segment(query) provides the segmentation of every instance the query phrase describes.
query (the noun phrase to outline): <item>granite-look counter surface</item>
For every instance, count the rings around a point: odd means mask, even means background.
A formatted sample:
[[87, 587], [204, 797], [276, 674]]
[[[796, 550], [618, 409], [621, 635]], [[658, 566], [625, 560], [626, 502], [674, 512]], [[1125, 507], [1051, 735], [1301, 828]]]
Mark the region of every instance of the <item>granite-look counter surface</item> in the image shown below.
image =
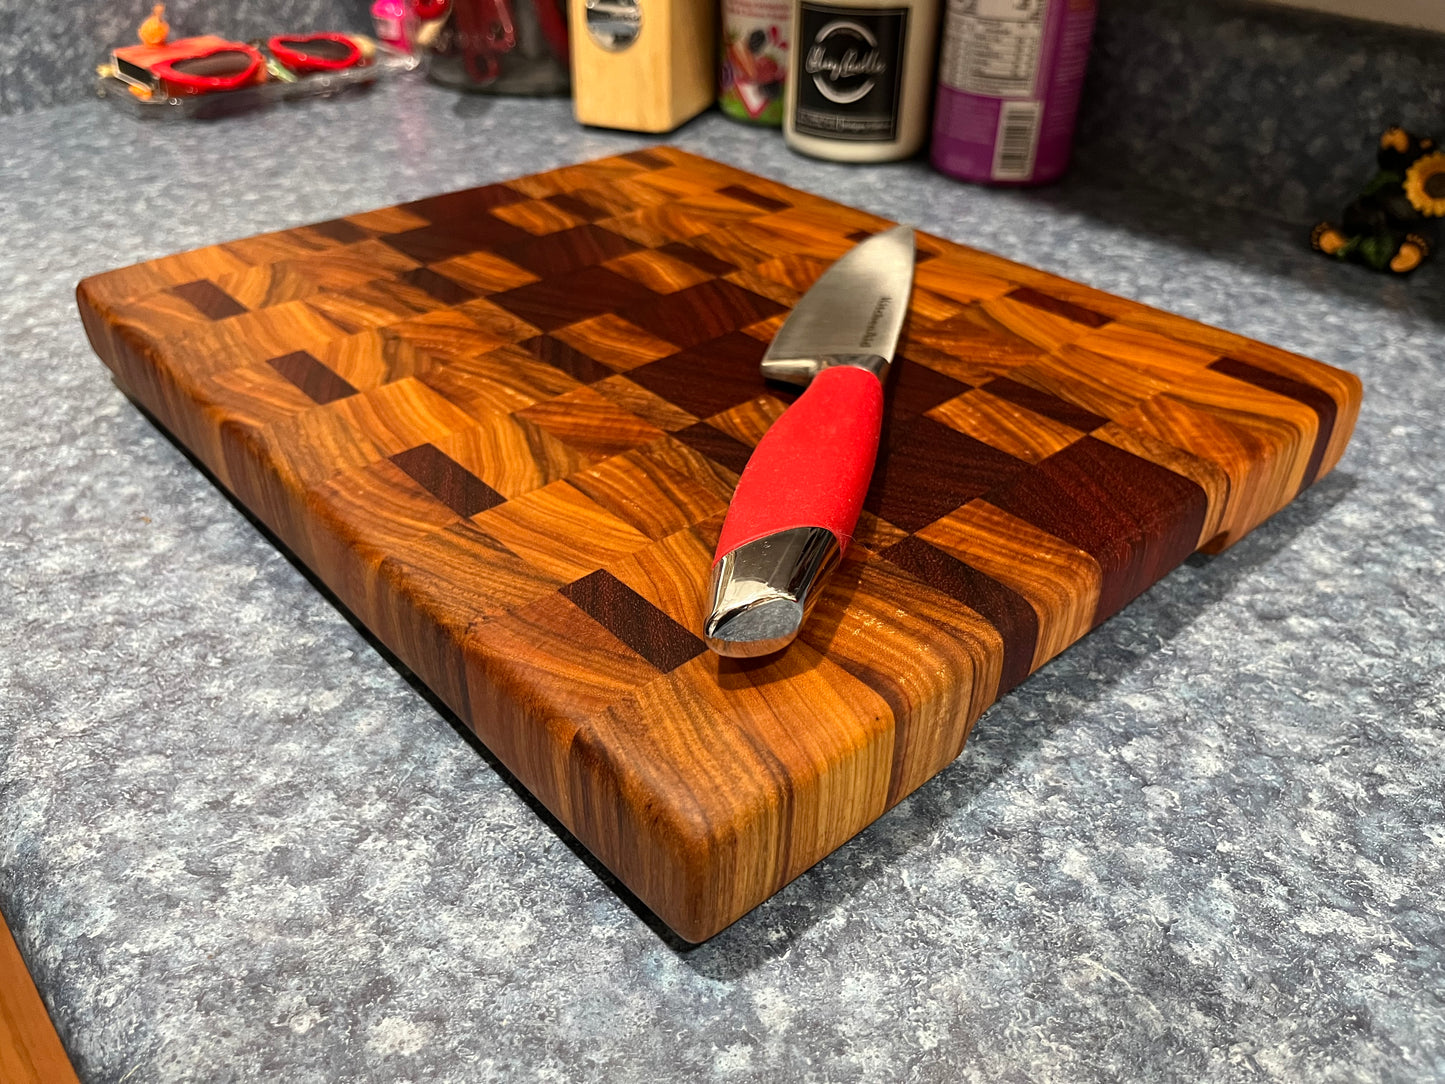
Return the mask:
[[1441, 264], [1398, 283], [1309, 254], [1296, 228], [1076, 179], [1045, 193], [991, 191], [950, 183], [920, 163], [854, 169], [795, 157], [776, 139], [709, 114], [675, 135], [677, 144], [898, 220], [1353, 369], [1367, 388], [1355, 441], [1338, 470], [1224, 556], [1191, 561], [988, 711], [959, 761], [858, 837], [707, 945], [681, 946], [635, 907], [116, 390], [84, 339], [71, 294], [78, 278], [114, 265], [643, 146], [649, 139], [577, 129], [564, 102], [466, 100], [411, 82], [359, 97], [204, 125], [139, 124], [98, 102], [4, 119], [0, 332], [8, 390], [0, 403], [0, 744], [0, 904], [85, 1081], [652, 1080], [656, 1081], [1419, 1080], [1445, 1076], [1445, 523]]

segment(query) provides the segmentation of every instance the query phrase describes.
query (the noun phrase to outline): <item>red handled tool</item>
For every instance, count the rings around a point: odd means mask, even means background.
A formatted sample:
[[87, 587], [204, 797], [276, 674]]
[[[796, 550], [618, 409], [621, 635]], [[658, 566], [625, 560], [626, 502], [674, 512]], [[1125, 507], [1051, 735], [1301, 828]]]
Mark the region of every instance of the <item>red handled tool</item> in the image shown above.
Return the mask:
[[795, 638], [825, 581], [849, 545], [873, 471], [882, 421], [883, 384], [900, 336], [910, 296], [915, 258], [913, 231], [902, 225], [865, 240], [831, 266], [801, 299], [768, 348], [761, 365], [765, 378], [807, 386], [805, 391], [765, 434], [747, 463], [731, 501], [712, 568], [709, 612], [702, 629], [708, 646], [724, 656], [751, 657], [779, 651]]

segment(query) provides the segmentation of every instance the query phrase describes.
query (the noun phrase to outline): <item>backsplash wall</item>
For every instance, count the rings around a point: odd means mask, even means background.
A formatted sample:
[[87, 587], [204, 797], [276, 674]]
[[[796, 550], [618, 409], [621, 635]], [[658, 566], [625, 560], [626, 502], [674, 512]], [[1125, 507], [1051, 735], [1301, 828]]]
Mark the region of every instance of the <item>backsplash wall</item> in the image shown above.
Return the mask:
[[1076, 165], [1093, 173], [1176, 192], [1191, 202], [1223, 203], [1298, 222], [1339, 211], [1373, 171], [1376, 138], [1393, 123], [1445, 139], [1445, 35], [1234, 0], [1102, 0], [1076, 138]]
[[[1121, 186], [1161, 188], [1196, 203], [1223, 203], [1298, 222], [1337, 212], [1370, 173], [1375, 135], [1392, 122], [1445, 136], [1445, 35], [1236, 0], [1100, 0], [1099, 20], [1077, 133], [1076, 164], [1083, 171], [1116, 179]], [[136, 27], [150, 11], [150, 0], [80, 0], [62, 5], [0, 0], [0, 114], [86, 100], [94, 93], [94, 67], [113, 44], [134, 40]], [[176, 35], [211, 32], [247, 40], [283, 30], [369, 29], [369, 0], [174, 0], [166, 10]]]

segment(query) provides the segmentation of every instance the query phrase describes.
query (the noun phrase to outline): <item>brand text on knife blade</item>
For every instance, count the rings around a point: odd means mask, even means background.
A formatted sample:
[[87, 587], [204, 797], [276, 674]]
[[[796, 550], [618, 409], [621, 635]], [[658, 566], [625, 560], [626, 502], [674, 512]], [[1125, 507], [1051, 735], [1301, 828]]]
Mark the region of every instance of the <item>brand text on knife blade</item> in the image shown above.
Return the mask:
[[865, 327], [859, 344], [860, 348], [867, 348], [873, 345], [877, 337], [878, 326], [881, 320], [893, 303], [893, 298], [889, 296], [884, 296], [879, 299], [874, 308]]

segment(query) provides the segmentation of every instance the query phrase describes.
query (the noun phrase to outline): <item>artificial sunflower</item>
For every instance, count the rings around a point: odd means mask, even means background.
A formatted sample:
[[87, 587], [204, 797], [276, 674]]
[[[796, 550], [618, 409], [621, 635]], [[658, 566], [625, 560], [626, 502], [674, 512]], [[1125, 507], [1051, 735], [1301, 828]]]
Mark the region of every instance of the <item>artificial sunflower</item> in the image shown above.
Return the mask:
[[1421, 214], [1432, 217], [1445, 217], [1445, 151], [1436, 151], [1418, 158], [1406, 172], [1403, 185], [1405, 194], [1411, 205]]
[[1411, 273], [1429, 257], [1435, 242], [1431, 218], [1445, 218], [1445, 155], [1437, 141], [1427, 136], [1419, 137], [1397, 126], [1382, 133], [1376, 153], [1377, 170], [1358, 196], [1345, 207], [1339, 220], [1319, 222], [1310, 236], [1314, 249], [1335, 259], [1361, 264], [1373, 269], [1403, 275]]

